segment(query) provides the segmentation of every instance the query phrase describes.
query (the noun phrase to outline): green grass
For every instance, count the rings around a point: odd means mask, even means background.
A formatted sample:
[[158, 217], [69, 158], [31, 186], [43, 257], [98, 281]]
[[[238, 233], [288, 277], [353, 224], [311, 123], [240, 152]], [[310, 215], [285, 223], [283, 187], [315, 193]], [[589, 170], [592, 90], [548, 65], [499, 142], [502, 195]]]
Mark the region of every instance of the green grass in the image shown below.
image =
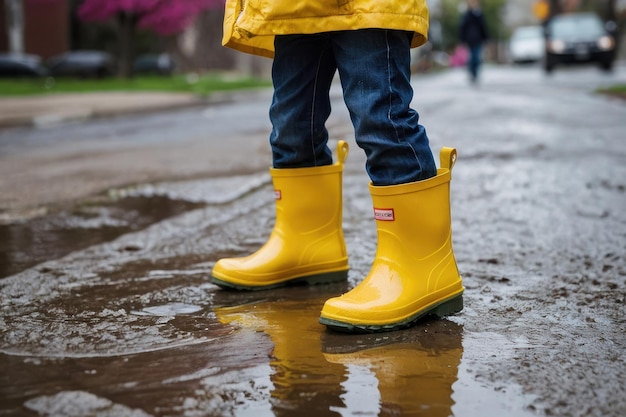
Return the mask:
[[0, 96], [19, 96], [90, 92], [119, 91], [148, 91], [171, 92], [186, 92], [206, 96], [214, 92], [265, 87], [271, 86], [271, 82], [267, 80], [247, 77], [238, 77], [228, 74], [215, 73], [205, 75], [139, 76], [130, 79], [110, 78], [100, 79], [56, 78], [28, 79], [0, 79]]
[[618, 84], [611, 87], [596, 90], [600, 93], [610, 95], [621, 98], [626, 99], [626, 84]]

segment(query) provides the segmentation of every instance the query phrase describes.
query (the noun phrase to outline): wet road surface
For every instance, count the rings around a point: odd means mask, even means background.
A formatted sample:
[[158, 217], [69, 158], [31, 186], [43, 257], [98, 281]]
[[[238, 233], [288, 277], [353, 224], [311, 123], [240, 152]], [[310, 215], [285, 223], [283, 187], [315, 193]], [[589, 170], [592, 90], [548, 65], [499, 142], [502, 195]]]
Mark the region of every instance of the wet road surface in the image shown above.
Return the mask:
[[[329, 332], [316, 322], [323, 302], [355, 285], [368, 271], [377, 244], [362, 153], [351, 140], [347, 115], [337, 102], [331, 132], [352, 144], [344, 176], [344, 228], [351, 267], [347, 283], [250, 293], [222, 291], [207, 281], [212, 265], [220, 257], [249, 254], [265, 241], [273, 222], [273, 198], [268, 171], [228, 168], [227, 157], [242, 158], [228, 145], [221, 155], [216, 145], [211, 159], [224, 161], [211, 176], [195, 171], [185, 178], [164, 168], [152, 181], [137, 181], [39, 211], [14, 210], [1, 227], [0, 306], [0, 415], [39, 416], [482, 416], [623, 416], [626, 412], [625, 364], [626, 188], [626, 103], [592, 94], [593, 87], [626, 80], [623, 66], [611, 78], [593, 69], [562, 70], [548, 80], [535, 68], [487, 68], [482, 86], [470, 88], [463, 73], [456, 71], [416, 80], [416, 103], [436, 154], [441, 146], [455, 146], [460, 154], [451, 181], [454, 249], [466, 289], [464, 312], [443, 321], [423, 320], [416, 327], [399, 332], [369, 335], [348, 335]], [[48, 153], [40, 141], [62, 134], [63, 130], [26, 134], [41, 155]], [[27, 159], [29, 153], [7, 140], [1, 142], [6, 152]], [[202, 145], [188, 147], [190, 166], [200, 165], [195, 153]], [[261, 98], [255, 105], [262, 109], [268, 103]], [[249, 146], [260, 149], [257, 135]], [[93, 124], [67, 128], [89, 130]], [[261, 165], [264, 153], [250, 165]]]

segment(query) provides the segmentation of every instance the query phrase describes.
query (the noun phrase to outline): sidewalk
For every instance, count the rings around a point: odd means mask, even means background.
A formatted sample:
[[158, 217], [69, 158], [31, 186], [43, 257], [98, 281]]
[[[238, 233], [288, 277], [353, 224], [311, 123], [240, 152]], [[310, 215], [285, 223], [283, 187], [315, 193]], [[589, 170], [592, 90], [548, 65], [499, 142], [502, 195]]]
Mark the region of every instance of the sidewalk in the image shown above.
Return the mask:
[[134, 92], [99, 92], [95, 93], [80, 93], [38, 96], [0, 98], [0, 127], [23, 126], [45, 126], [70, 121], [77, 121], [100, 117], [105, 117], [186, 107], [206, 104], [207, 100], [190, 93]]

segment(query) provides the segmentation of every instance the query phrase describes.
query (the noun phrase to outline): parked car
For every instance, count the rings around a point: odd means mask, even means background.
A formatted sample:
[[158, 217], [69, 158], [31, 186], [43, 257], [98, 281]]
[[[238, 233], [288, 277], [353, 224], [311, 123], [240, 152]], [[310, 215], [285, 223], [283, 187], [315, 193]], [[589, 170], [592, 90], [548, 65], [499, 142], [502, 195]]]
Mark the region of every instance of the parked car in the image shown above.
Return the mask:
[[573, 13], [556, 16], [551, 19], [546, 28], [546, 54], [544, 64], [545, 71], [550, 74], [557, 65], [584, 63], [596, 63], [605, 71], [612, 70], [616, 55], [616, 45], [615, 41], [599, 17], [592, 13]]
[[97, 51], [71, 51], [51, 58], [47, 63], [50, 75], [55, 76], [99, 77], [98, 78], [114, 75], [115, 70], [114, 61], [111, 55], [105, 52]]
[[42, 63], [40, 56], [29, 54], [6, 53], [4, 54], [0, 54], [0, 77], [41, 77], [46, 75], [46, 70]]
[[545, 38], [543, 26], [523, 26], [515, 29], [513, 32], [509, 42], [509, 53], [512, 62], [516, 64], [537, 62], [543, 59], [545, 52]]
[[174, 63], [169, 54], [144, 54], [136, 58], [134, 62], [134, 72], [138, 74], [147, 74], [170, 75], [174, 69]]

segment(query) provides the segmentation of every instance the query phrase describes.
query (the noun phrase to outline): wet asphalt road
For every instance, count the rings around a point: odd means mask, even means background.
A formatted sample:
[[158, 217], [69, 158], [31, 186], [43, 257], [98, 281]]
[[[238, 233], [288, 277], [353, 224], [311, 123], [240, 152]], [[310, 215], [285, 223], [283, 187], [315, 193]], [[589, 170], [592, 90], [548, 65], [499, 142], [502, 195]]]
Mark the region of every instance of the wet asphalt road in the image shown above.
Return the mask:
[[423, 321], [410, 330], [379, 335], [341, 335], [328, 332], [316, 322], [323, 301], [357, 284], [368, 271], [375, 249], [375, 233], [362, 153], [354, 143], [347, 113], [335, 90], [334, 113], [329, 124], [333, 139], [345, 139], [352, 145], [344, 176], [344, 225], [351, 265], [348, 283], [250, 293], [221, 291], [206, 280], [213, 264], [219, 257], [248, 254], [262, 244], [272, 227], [273, 196], [267, 171], [267, 91], [250, 95], [243, 101], [200, 109], [39, 129], [13, 129], [0, 132], [0, 203], [3, 223], [0, 227], [0, 416], [393, 416], [622, 416], [626, 414], [625, 362], [626, 228], [626, 102], [593, 94], [594, 87], [626, 81], [626, 69], [621, 65], [611, 77], [593, 68], [562, 69], [548, 79], [536, 68], [486, 68], [481, 86], [470, 87], [462, 70], [415, 78], [416, 104], [436, 155], [441, 146], [455, 146], [459, 154], [452, 181], [453, 244], [466, 289], [464, 312], [445, 321]]

